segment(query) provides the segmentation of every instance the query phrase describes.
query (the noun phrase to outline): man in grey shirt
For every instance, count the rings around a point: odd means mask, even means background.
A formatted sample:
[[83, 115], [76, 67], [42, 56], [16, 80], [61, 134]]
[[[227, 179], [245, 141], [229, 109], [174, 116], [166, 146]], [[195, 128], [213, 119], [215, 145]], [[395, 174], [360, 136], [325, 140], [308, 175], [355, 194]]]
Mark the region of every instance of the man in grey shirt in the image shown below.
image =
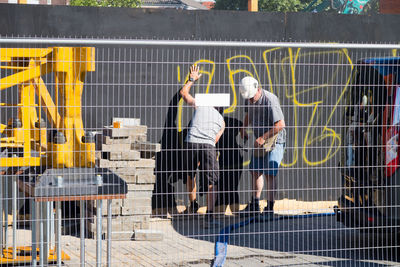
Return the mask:
[[184, 165], [184, 170], [188, 172], [193, 179], [198, 166], [204, 180], [203, 183], [207, 183], [208, 190], [207, 197], [207, 208], [206, 221], [207, 225], [213, 224], [213, 215], [215, 200], [214, 188], [219, 179], [219, 166], [217, 159], [215, 144], [217, 143], [224, 131], [225, 125], [223, 117], [220, 111], [213, 107], [209, 106], [196, 107], [195, 99], [190, 93], [191, 86], [201, 77], [198, 66], [193, 65], [190, 69], [190, 74], [188, 82], [184, 85], [180, 91], [181, 96], [186, 103], [194, 107], [195, 111], [193, 115], [187, 136], [185, 141], [187, 152], [186, 161]]
[[264, 186], [264, 175], [267, 183], [267, 199], [268, 205], [264, 211], [266, 216], [273, 216], [275, 185], [275, 179], [283, 157], [286, 139], [285, 123], [283, 114], [277, 96], [270, 92], [262, 89], [259, 85], [257, 80], [252, 77], [248, 76], [241, 80], [240, 88], [240, 92], [243, 98], [246, 99], [246, 112], [241, 133], [242, 138], [247, 138], [246, 127], [251, 123], [256, 139], [254, 145], [254, 149], [262, 149], [267, 140], [275, 137], [276, 141], [271, 151], [259, 156], [253, 153], [249, 167], [253, 181], [253, 189], [252, 200], [245, 210], [241, 211], [241, 216], [250, 216], [260, 214], [260, 209], [259, 202], [262, 190]]

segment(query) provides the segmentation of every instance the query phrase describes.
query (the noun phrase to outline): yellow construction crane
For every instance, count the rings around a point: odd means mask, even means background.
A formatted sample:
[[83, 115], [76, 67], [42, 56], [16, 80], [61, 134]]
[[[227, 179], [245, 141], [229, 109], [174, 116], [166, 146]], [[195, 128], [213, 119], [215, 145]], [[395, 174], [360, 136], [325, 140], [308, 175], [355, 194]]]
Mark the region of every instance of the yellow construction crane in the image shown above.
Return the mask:
[[[9, 120], [7, 125], [0, 124], [1, 142], [1, 147], [19, 151], [18, 157], [10, 157], [0, 158], [0, 167], [35, 166], [43, 165], [54, 168], [89, 167], [94, 167], [95, 161], [95, 145], [89, 135], [85, 136], [81, 113], [81, 101], [84, 79], [87, 72], [95, 70], [94, 48], [88, 47], [55, 47], [51, 48], [0, 48], [0, 62], [8, 65], [1, 65], [1, 69], [13, 69], [13, 74], [0, 79], [0, 90], [11, 88], [18, 90], [18, 104], [0, 103], [1, 107], [12, 106], [18, 106], [18, 116]], [[55, 97], [54, 102], [41, 76], [54, 72], [55, 83], [54, 87]], [[47, 119], [55, 131], [51, 139], [47, 142], [45, 124], [41, 112], [42, 108], [45, 112]], [[36, 156], [32, 155], [32, 148], [40, 153]]]
[[[84, 218], [84, 201], [96, 200], [97, 217], [101, 218], [101, 201], [107, 199], [107, 207], [111, 209], [111, 199], [126, 198], [127, 185], [121, 178], [107, 169], [102, 169], [95, 166], [95, 142], [93, 133], [84, 131], [81, 101], [85, 76], [87, 72], [95, 71], [95, 47], [50, 47], [48, 48], [0, 48], [0, 69], [2, 77], [0, 81], [0, 91], [10, 90], [11, 95], [17, 91], [18, 99], [17, 103], [6, 103], [0, 98], [0, 113], [2, 118], [8, 115], [8, 109], [17, 109], [17, 116], [8, 119], [7, 124], [0, 124], [0, 197], [0, 215], [7, 206], [3, 204], [6, 192], [3, 182], [7, 183], [7, 175], [13, 178], [13, 214], [15, 219], [16, 207], [17, 176], [19, 189], [31, 200], [32, 216], [32, 247], [16, 247], [14, 241], [12, 249], [4, 247], [3, 236], [7, 237], [7, 232], [3, 233], [3, 222], [0, 218], [0, 264], [22, 263], [31, 262], [34, 266], [38, 259], [45, 265], [50, 261], [55, 261], [59, 264], [70, 257], [62, 252], [60, 247], [56, 247], [54, 251], [49, 248], [47, 240], [42, 239], [43, 234], [41, 231], [40, 240], [36, 243], [38, 229], [44, 229], [36, 223], [48, 223], [49, 213], [54, 201], [58, 220], [57, 235], [61, 239], [61, 201], [80, 201], [80, 217]], [[97, 219], [98, 226], [97, 243], [101, 244], [101, 220]], [[43, 76], [53, 74], [54, 82], [46, 85]], [[97, 260], [101, 263], [101, 245], [97, 245]], [[13, 227], [14, 240], [16, 228], [14, 220]], [[83, 219], [80, 228], [84, 229]], [[85, 237], [81, 236], [81, 245]], [[34, 258], [32, 251], [37, 251]], [[84, 263], [84, 256], [80, 259]], [[13, 98], [7, 96], [7, 100]], [[48, 130], [47, 125], [52, 126]]]

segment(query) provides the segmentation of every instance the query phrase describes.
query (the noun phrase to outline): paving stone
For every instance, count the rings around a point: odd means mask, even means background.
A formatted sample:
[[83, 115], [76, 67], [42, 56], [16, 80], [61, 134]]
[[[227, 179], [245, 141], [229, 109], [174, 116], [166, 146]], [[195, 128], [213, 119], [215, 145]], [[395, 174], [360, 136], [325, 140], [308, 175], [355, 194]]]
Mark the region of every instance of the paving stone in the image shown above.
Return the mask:
[[133, 239], [137, 241], [162, 241], [163, 239], [163, 234], [161, 231], [153, 230], [149, 230], [142, 229], [138, 230], [135, 230], [134, 233], [134, 237]]
[[134, 206], [132, 207], [122, 207], [121, 209], [121, 213], [123, 216], [134, 215], [151, 215], [152, 213], [151, 205], [150, 207], [146, 206], [138, 207], [139, 206]]
[[120, 168], [111, 168], [110, 170], [121, 175], [135, 175], [136, 171], [136, 168], [134, 167], [124, 167]]
[[131, 144], [131, 149], [134, 150], [142, 151], [147, 152], [160, 152], [161, 150], [161, 145], [158, 143], [140, 142], [136, 142]]
[[143, 134], [136, 135], [137, 141], [139, 141], [143, 142], [147, 141], [147, 133]]
[[111, 160], [139, 160], [141, 156], [140, 152], [136, 151], [123, 151], [121, 152], [106, 152], [102, 154], [104, 155], [105, 153], [105, 157], [102, 157]]
[[[121, 215], [121, 208], [123, 204], [123, 199], [116, 199], [112, 200], [111, 208], [112, 210], [111, 214], [114, 215]], [[102, 215], [104, 216], [108, 216], [107, 205], [107, 201], [103, 201], [102, 210]], [[96, 207], [97, 202], [95, 200], [93, 206], [95, 209]]]
[[128, 161], [112, 161], [105, 159], [96, 159], [96, 165], [101, 168], [116, 168], [127, 167], [128, 165]]
[[102, 146], [102, 152], [124, 152], [131, 151], [131, 145], [129, 144], [114, 144], [110, 145], [104, 144]]
[[[109, 169], [123, 178], [130, 181], [129, 183], [141, 183], [139, 184], [155, 183], [156, 178], [154, 174], [154, 168], [143, 168], [143, 166], [138, 166], [140, 167], [135, 167], [109, 168]], [[145, 163], [148, 164], [148, 162]]]
[[136, 126], [140, 125], [140, 118], [124, 118], [114, 117], [112, 121], [113, 123], [116, 122], [120, 122], [121, 127], [129, 127]]
[[153, 169], [141, 169], [137, 168], [135, 173], [136, 175], [136, 183], [139, 184], [146, 184], [155, 183], [156, 179], [156, 177], [154, 174], [154, 173]]
[[125, 167], [130, 167], [141, 168], [139, 167], [146, 168], [155, 168], [155, 160], [153, 159], [141, 159], [137, 161], [131, 161], [127, 162], [127, 166]]
[[133, 230], [131, 231], [112, 231], [112, 236], [111, 236], [113, 241], [123, 241], [132, 240], [134, 235], [134, 231]]
[[[148, 229], [149, 227], [150, 215], [133, 215], [129, 216], [113, 216], [112, 219], [112, 232], [117, 231], [115, 232], [122, 231], [132, 231], [135, 229]], [[96, 216], [93, 216], [93, 222], [89, 224], [93, 232], [96, 232]], [[102, 232], [106, 232], [107, 228], [107, 218], [102, 218]]]
[[109, 136], [105, 136], [101, 134], [98, 139], [101, 144], [131, 144], [138, 141], [141, 142], [143, 142], [143, 140], [147, 140], [147, 135], [145, 134], [137, 135], [133, 135], [126, 137], [117, 137], [113, 138]]
[[128, 193], [127, 193], [125, 201], [126, 200], [130, 200], [140, 198], [149, 198], [151, 199], [153, 192], [152, 190], [142, 190], [130, 191], [128, 188]]
[[127, 175], [121, 174], [117, 172], [115, 173], [118, 175], [128, 184], [136, 183], [136, 175]]
[[153, 191], [154, 189], [154, 184], [128, 184], [128, 191]]
[[[150, 227], [149, 221], [141, 221], [139, 222], [135, 222], [132, 224], [133, 230], [138, 229], [149, 229]], [[150, 215], [145, 215], [148, 216]]]
[[140, 166], [135, 169], [139, 172], [149, 172], [154, 174], [154, 168], [152, 167], [142, 167]]
[[131, 144], [135, 142], [143, 142], [147, 140], [147, 134], [136, 135], [132, 135], [127, 137], [117, 137], [113, 138], [109, 136], [106, 136], [101, 133], [95, 135], [95, 147], [97, 151], [103, 150], [102, 149], [102, 145], [104, 144], [108, 145], [121, 144]]
[[147, 126], [143, 125], [138, 125], [138, 126], [119, 128], [105, 127], [103, 130], [103, 135], [113, 137], [126, 137], [133, 136], [142, 135], [147, 133]]
[[125, 201], [124, 204], [126, 206], [122, 206], [121, 209], [121, 215], [126, 216], [130, 215], [139, 216], [145, 216], [143, 215], [150, 216], [152, 213], [151, 202], [151, 198], [149, 198], [150, 205], [144, 205], [146, 206], [140, 205], [138, 205], [137, 202], [139, 199], [140, 198], [136, 198], [134, 199], [130, 199]]
[[127, 199], [129, 200], [124, 199], [123, 205], [121, 210], [121, 214], [124, 215], [150, 215], [152, 211], [151, 206], [151, 197], [149, 198], [143, 198]]

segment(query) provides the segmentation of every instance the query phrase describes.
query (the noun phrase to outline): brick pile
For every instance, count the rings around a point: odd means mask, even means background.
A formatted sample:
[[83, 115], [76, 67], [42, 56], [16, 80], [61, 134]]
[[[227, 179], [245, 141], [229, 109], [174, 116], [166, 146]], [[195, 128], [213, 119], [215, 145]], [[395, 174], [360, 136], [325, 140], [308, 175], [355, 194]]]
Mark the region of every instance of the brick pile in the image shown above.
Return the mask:
[[[150, 217], [152, 212], [151, 205], [151, 199], [155, 181], [154, 169], [155, 167], [155, 153], [160, 152], [160, 144], [156, 143], [151, 143], [147, 141], [147, 126], [140, 124], [140, 119], [122, 118], [113, 118], [113, 126], [104, 127], [102, 134], [96, 134], [96, 165], [101, 168], [107, 168], [120, 176], [128, 184], [128, 191], [126, 199], [120, 200], [113, 200], [112, 205], [112, 225], [113, 239], [125, 239], [137, 236], [136, 239], [143, 239], [143, 237], [139, 238], [139, 233], [145, 232], [148, 239], [159, 239], [154, 235], [148, 233]], [[103, 203], [102, 214], [107, 217], [107, 211], [105, 203]], [[106, 220], [103, 220], [103, 232], [106, 228]], [[95, 226], [93, 223], [92, 228], [95, 232]]]

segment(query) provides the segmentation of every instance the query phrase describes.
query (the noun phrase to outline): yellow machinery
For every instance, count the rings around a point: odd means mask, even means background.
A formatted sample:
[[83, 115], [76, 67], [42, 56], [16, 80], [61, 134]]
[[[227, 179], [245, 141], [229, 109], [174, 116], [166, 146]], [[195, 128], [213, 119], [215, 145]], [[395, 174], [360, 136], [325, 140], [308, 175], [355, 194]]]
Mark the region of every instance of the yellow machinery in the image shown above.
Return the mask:
[[[56, 247], [55, 251], [50, 250], [41, 230], [40, 241], [36, 240], [38, 229], [44, 229], [42, 223], [48, 223], [50, 211], [55, 201], [58, 224], [56, 239], [61, 237], [61, 201], [80, 201], [81, 213], [81, 245], [84, 244], [83, 224], [84, 212], [84, 201], [98, 200], [97, 209], [98, 218], [101, 218], [101, 204], [103, 199], [108, 199], [107, 206], [110, 210], [112, 199], [126, 197], [127, 185], [121, 178], [108, 170], [95, 167], [95, 149], [94, 136], [89, 132], [85, 133], [83, 125], [81, 99], [86, 72], [95, 71], [95, 49], [91, 47], [54, 47], [50, 48], [0, 48], [0, 91], [7, 90], [7, 99], [13, 99], [12, 95], [17, 89], [18, 103], [0, 103], [0, 115], [3, 120], [9, 110], [17, 109], [17, 117], [8, 118], [8, 124], [0, 124], [1, 143], [0, 152], [0, 186], [4, 187], [3, 182], [7, 182], [6, 175], [11, 176], [13, 185], [13, 214], [15, 219], [16, 207], [17, 176], [19, 188], [31, 199], [32, 248], [22, 247], [16, 248], [14, 241], [12, 249], [6, 247], [0, 251], [0, 264], [36, 262], [36, 257], [32, 257], [31, 251], [37, 251], [41, 262], [55, 261], [59, 264], [70, 257], [61, 251], [61, 247]], [[0, 189], [0, 214], [2, 214], [3, 204], [7, 190]], [[52, 82], [46, 85], [43, 76], [52, 74]], [[101, 262], [101, 246], [97, 244], [97, 259]], [[3, 246], [2, 220], [0, 220], [0, 242]], [[97, 232], [97, 243], [101, 244], [101, 230]], [[13, 222], [13, 240], [15, 239], [16, 223]], [[80, 259], [84, 264], [84, 250]], [[98, 220], [98, 229], [101, 229], [101, 220]], [[7, 240], [7, 232], [4, 235]], [[51, 128], [47, 129], [48, 124]]]
[[[0, 49], [1, 68], [4, 72], [12, 74], [0, 79], [0, 90], [11, 89], [15, 88], [18, 92], [18, 104], [0, 103], [1, 110], [7, 112], [7, 108], [17, 107], [18, 113], [17, 118], [10, 118], [7, 125], [0, 124], [1, 142], [1, 151], [7, 150], [6, 157], [0, 157], [0, 167], [21, 167], [44, 166], [48, 168], [94, 167], [95, 157], [95, 145], [92, 141], [84, 143], [85, 136], [81, 113], [81, 99], [84, 79], [87, 71], [95, 71], [95, 48], [85, 47], [56, 47], [52, 48], [4, 48]], [[17, 251], [18, 256], [12, 254], [11, 250], [7, 248], [3, 249], [0, 264], [31, 262], [31, 252], [27, 258], [26, 253], [19, 253], [31, 249], [21, 246]], [[55, 100], [53, 100], [41, 76], [54, 72], [54, 90]], [[54, 134], [48, 143], [47, 138], [46, 124], [42, 115], [42, 108], [46, 115], [47, 119], [50, 124]], [[55, 260], [55, 254], [50, 249], [49, 258], [50, 262]], [[70, 259], [68, 255], [62, 253], [62, 260]], [[33, 151], [38, 152], [35, 156]]]
[[[88, 47], [56, 47], [52, 48], [37, 48], [33, 49], [19, 48], [0, 48], [0, 60], [2, 64], [0, 69], [13, 69], [13, 74], [0, 79], [0, 91], [17, 86], [18, 94], [18, 117], [10, 119], [7, 125], [0, 125], [1, 133], [6, 133], [1, 136], [1, 148], [7, 148], [20, 151], [20, 155], [16, 157], [8, 157], [0, 158], [0, 167], [38, 166], [43, 165], [54, 168], [89, 167], [94, 167], [95, 161], [95, 148], [94, 143], [85, 143], [81, 140], [85, 137], [81, 113], [81, 99], [83, 87], [83, 81], [87, 72], [95, 70], [94, 48]], [[53, 72], [55, 83], [54, 85], [55, 100], [52, 99], [41, 76]], [[46, 130], [42, 120], [41, 109], [45, 111], [47, 119], [53, 129], [58, 130], [48, 143], [46, 137]], [[40, 153], [37, 157], [32, 156], [32, 148]], [[10, 106], [10, 104], [0, 103], [1, 107]]]

